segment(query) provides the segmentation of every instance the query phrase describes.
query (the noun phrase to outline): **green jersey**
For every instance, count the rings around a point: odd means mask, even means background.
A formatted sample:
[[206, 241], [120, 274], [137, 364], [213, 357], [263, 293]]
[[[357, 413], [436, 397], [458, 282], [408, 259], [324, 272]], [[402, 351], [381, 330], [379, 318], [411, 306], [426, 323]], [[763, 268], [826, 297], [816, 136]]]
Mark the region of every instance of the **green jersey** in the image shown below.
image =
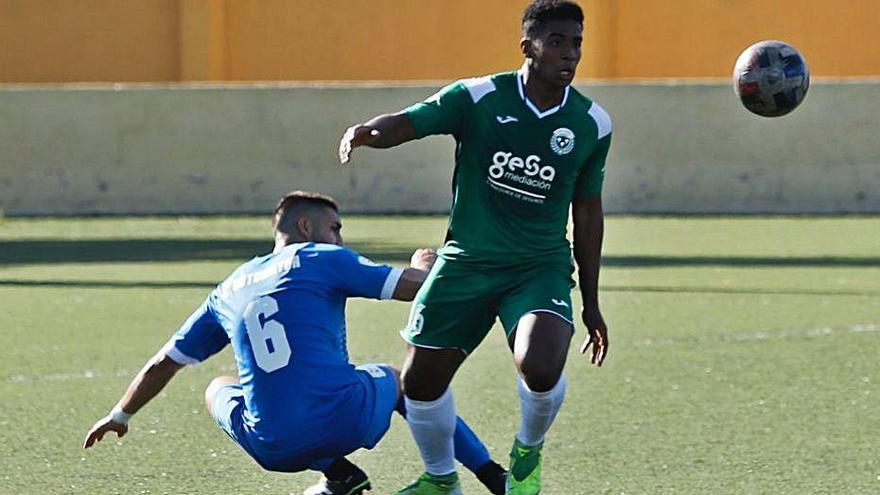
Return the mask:
[[611, 121], [604, 109], [572, 88], [567, 86], [561, 104], [541, 112], [526, 96], [521, 72], [508, 72], [453, 83], [426, 100], [405, 109], [419, 138], [439, 134], [451, 134], [456, 140], [456, 168], [453, 180], [453, 202], [446, 245], [439, 252], [446, 259], [478, 263], [487, 266], [508, 266], [528, 263], [539, 257], [569, 260], [572, 253], [566, 236], [570, 202], [577, 197], [591, 197], [601, 193], [605, 162], [611, 140]]

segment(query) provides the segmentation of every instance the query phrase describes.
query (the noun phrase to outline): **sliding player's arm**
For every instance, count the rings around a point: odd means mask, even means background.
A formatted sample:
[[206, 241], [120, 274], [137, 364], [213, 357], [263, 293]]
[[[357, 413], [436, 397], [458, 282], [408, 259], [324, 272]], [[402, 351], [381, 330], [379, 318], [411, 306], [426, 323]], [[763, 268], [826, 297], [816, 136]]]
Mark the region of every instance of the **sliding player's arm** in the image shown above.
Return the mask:
[[184, 365], [176, 362], [167, 355], [163, 348], [148, 361], [131, 382], [123, 396], [109, 414], [95, 423], [86, 436], [83, 447], [88, 448], [103, 439], [104, 435], [111, 431], [116, 433], [118, 437], [123, 437], [128, 431], [128, 422], [129, 418], [155, 397]]
[[128, 422], [131, 417], [158, 395], [161, 391], [184, 366], [200, 362], [223, 349], [229, 342], [226, 334], [223, 330], [210, 307], [210, 300], [213, 295], [195, 311], [165, 345], [150, 359], [133, 379], [122, 397], [108, 415], [97, 421], [87, 434], [84, 441], [83, 447], [87, 449], [103, 438], [105, 434], [112, 431], [122, 438], [128, 431]]
[[412, 301], [427, 277], [428, 273], [436, 260], [437, 254], [433, 249], [417, 249], [411, 257], [411, 266], [403, 271], [395, 289], [392, 298], [396, 300], [407, 301]]
[[398, 268], [383, 264], [379, 264], [347, 248], [340, 247], [320, 253], [324, 261], [331, 285], [347, 297], [360, 297], [384, 300], [391, 299], [408, 301], [412, 300], [427, 277], [428, 272], [436, 259], [436, 252], [428, 249], [419, 249], [412, 255], [410, 268]]
[[364, 123], [349, 127], [341, 138], [339, 146], [339, 159], [343, 165], [350, 160], [353, 149], [360, 146], [366, 146], [376, 148], [390, 148], [415, 139], [420, 139], [429, 135], [448, 134], [459, 135], [465, 113], [471, 106], [472, 101], [467, 90], [459, 81], [444, 88], [423, 102], [417, 103], [400, 112], [380, 115]]

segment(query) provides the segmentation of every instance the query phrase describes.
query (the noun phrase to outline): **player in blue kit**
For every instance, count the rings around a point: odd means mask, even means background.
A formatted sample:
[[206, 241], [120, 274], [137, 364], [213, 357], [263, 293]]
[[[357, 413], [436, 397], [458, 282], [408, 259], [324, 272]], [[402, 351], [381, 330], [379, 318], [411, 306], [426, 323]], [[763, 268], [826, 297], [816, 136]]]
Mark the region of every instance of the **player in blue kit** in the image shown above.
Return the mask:
[[[437, 255], [429, 250], [416, 250], [410, 268], [401, 269], [375, 263], [342, 246], [341, 224], [335, 202], [326, 196], [296, 191], [282, 198], [274, 212], [275, 251], [243, 264], [213, 290], [208, 297], [133, 380], [110, 414], [96, 423], [86, 436], [84, 447], [89, 448], [110, 431], [126, 435], [130, 417], [156, 396], [183, 366], [199, 363], [231, 344], [239, 375], [215, 377], [205, 392], [205, 403], [216, 423], [258, 463], [269, 471], [296, 472], [310, 469], [323, 472], [325, 479], [305, 492], [309, 495], [359, 494], [371, 487], [367, 475], [343, 456], [361, 448], [373, 448], [388, 429], [393, 410], [404, 414], [398, 370], [386, 365], [351, 365], [346, 347], [345, 304], [348, 297], [412, 300]], [[503, 493], [504, 470], [490, 459], [487, 449], [461, 419], [457, 420], [456, 455], [494, 493]]]

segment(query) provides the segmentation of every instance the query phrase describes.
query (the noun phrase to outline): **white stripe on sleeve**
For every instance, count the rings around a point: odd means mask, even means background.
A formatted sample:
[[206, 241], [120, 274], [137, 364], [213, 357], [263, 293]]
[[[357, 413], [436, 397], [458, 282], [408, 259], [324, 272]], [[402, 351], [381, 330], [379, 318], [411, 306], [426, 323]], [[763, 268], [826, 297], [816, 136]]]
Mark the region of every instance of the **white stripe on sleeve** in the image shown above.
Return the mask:
[[392, 297], [404, 270], [400, 268], [393, 268], [389, 273], [382, 288], [382, 290], [379, 298], [383, 300], [388, 299]]
[[595, 121], [598, 129], [597, 139], [601, 139], [612, 133], [612, 124], [610, 116], [601, 106], [594, 102], [588, 112], [589, 114]]
[[469, 92], [474, 104], [478, 103], [484, 96], [496, 90], [496, 87], [490, 76], [473, 78], [461, 80], [461, 82]]
[[177, 363], [185, 366], [188, 365], [194, 365], [200, 362], [200, 361], [185, 354], [175, 347], [174, 343], [174, 339], [171, 339], [163, 348], [164, 353], [171, 359]]

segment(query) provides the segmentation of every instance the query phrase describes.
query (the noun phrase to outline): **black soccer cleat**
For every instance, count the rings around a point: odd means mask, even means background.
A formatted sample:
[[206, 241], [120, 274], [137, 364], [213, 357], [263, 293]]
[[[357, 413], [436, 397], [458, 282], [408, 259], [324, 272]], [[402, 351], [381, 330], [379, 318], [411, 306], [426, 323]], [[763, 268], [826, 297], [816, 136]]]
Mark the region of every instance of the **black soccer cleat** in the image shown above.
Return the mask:
[[364, 491], [370, 490], [371, 486], [367, 474], [357, 466], [349, 461], [344, 457], [340, 457], [335, 459], [326, 469], [322, 469], [324, 476], [320, 482], [306, 490], [302, 495], [362, 495]]
[[372, 488], [366, 473], [361, 472], [350, 475], [343, 479], [335, 480], [324, 478], [318, 483], [305, 491], [302, 495], [361, 495]]
[[500, 465], [493, 461], [489, 461], [477, 469], [474, 473], [482, 484], [494, 495], [504, 495], [506, 492], [506, 483], [507, 471]]
[[365, 472], [361, 471], [358, 467], [344, 459], [339, 459], [334, 465], [329, 472], [334, 478], [327, 477], [326, 471], [322, 479], [315, 485], [308, 488], [302, 495], [361, 495], [372, 487], [370, 485], [370, 480]]

